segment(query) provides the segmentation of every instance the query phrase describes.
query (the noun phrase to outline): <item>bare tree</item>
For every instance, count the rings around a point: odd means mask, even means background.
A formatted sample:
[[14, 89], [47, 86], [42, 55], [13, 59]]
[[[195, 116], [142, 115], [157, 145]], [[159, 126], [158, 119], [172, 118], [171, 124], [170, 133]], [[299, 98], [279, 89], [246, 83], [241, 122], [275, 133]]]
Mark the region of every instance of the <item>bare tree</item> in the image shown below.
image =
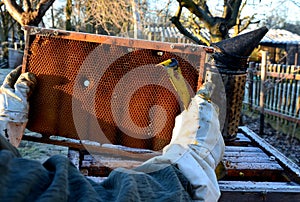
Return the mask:
[[[73, 2], [72, 19], [72, 24], [74, 27], [76, 31], [86, 31], [87, 19], [86, 21], [87, 15], [87, 9], [89, 5], [89, 1], [83, 0], [73, 0], [74, 4]], [[88, 16], [91, 17], [93, 16]]]
[[[133, 30], [136, 25], [142, 21], [140, 13], [141, 9], [141, 5], [138, 0], [121, 0], [117, 1], [113, 0], [112, 1], [100, 0], [90, 0], [87, 6], [87, 11], [86, 15], [89, 17], [89, 22], [94, 24], [104, 29], [107, 33], [111, 35], [115, 35], [119, 33], [125, 33], [125, 34], [129, 32], [129, 30]], [[139, 24], [138, 28], [141, 25]]]
[[14, 26], [16, 21], [15, 22], [7, 11], [4, 4], [1, 1], [0, 3], [0, 20], [1, 18], [0, 25], [0, 29], [1, 27], [0, 34], [0, 41], [8, 41], [9, 34], [10, 30], [12, 30]]
[[72, 10], [72, 0], [67, 0], [66, 3], [65, 13], [66, 15], [66, 27], [65, 25], [66, 30], [72, 30], [71, 17], [73, 8]]
[[169, 19], [172, 17], [173, 8], [172, 6], [173, 0], [168, 0], [164, 2], [160, 2], [159, 0], [152, 1], [154, 5], [147, 8], [147, 10], [145, 13], [146, 22], [145, 25], [148, 26], [153, 26], [151, 25], [158, 26], [170, 26], [171, 23]]
[[18, 5], [16, 1], [17, 0], [2, 0], [2, 1], [5, 5], [7, 10], [10, 14], [21, 26], [28, 25], [38, 26], [38, 24], [42, 21], [42, 17], [44, 16], [46, 12], [51, 6], [54, 2], [56, 0], [41, 0], [37, 3], [33, 3], [29, 0], [24, 0], [23, 2], [23, 6]]
[[139, 10], [139, 0], [131, 0], [132, 12], [133, 17], [134, 31], [134, 38], [142, 38], [142, 31], [141, 20], [141, 16]]
[[[172, 23], [177, 27], [180, 32], [195, 42], [199, 44], [203, 44], [208, 45], [212, 43], [220, 41], [229, 37], [228, 33], [231, 28], [235, 28], [235, 34], [237, 34], [246, 28], [250, 24], [254, 17], [246, 17], [241, 20], [240, 15], [242, 9], [245, 5], [247, 1], [239, 0], [224, 0], [223, 11], [222, 16], [213, 16], [207, 4], [207, 0], [177, 0], [178, 4], [178, 8], [176, 14], [171, 19]], [[192, 25], [192, 29], [195, 30], [194, 33], [188, 31], [181, 21], [182, 13], [182, 8], [186, 8], [192, 15], [189, 20], [190, 25]], [[201, 34], [200, 30], [205, 28], [208, 29], [210, 36], [210, 40]]]

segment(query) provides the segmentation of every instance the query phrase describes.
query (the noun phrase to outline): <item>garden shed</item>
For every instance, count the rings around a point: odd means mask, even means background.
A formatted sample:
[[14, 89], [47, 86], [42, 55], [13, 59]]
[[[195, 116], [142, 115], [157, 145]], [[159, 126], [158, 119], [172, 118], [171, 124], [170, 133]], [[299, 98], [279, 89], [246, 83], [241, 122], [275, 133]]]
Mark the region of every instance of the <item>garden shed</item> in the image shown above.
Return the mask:
[[263, 50], [268, 51], [269, 55], [269, 61], [273, 64], [299, 65], [300, 61], [299, 55], [300, 51], [300, 36], [296, 34], [286, 30], [282, 29], [270, 29], [266, 35], [264, 37], [260, 43], [262, 51]]

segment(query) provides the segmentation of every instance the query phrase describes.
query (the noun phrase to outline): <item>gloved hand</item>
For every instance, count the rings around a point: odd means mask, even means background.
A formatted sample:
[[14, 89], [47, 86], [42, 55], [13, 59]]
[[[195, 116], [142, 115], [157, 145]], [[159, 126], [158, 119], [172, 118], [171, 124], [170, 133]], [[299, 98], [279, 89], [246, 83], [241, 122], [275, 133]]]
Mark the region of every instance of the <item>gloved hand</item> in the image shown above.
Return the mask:
[[0, 89], [0, 132], [13, 146], [18, 147], [21, 141], [26, 125], [28, 121], [28, 115], [29, 107], [28, 98], [32, 92], [36, 84], [36, 79], [34, 74], [28, 72], [21, 74], [21, 65], [14, 70], [9, 73], [6, 77]]
[[217, 110], [217, 106], [210, 102], [210, 98], [213, 88], [212, 89], [213, 83], [207, 83], [198, 92], [192, 100], [187, 110], [184, 110], [180, 115], [176, 117], [175, 124], [170, 144], [165, 147], [163, 151], [163, 155], [153, 158], [144, 163], [163, 163], [176, 165], [186, 177], [192, 185], [193, 190], [192, 197], [194, 200], [211, 202], [219, 200], [220, 192], [215, 172], [216, 167], [223, 157], [225, 147], [222, 135], [220, 129]]

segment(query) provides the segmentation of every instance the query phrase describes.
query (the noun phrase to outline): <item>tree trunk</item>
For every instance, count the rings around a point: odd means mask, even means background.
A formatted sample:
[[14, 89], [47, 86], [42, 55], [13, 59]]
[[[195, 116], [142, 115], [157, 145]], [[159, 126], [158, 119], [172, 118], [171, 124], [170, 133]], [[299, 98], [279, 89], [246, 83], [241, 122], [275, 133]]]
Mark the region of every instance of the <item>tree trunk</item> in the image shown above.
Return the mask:
[[24, 7], [24, 11], [23, 8], [14, 0], [2, 0], [2, 1], [5, 5], [7, 10], [12, 17], [13, 18], [21, 25], [23, 26], [27, 25], [38, 26], [38, 24], [42, 21], [42, 17], [44, 16], [46, 12], [54, 2], [56, 0], [42, 0], [37, 3], [36, 8], [33, 8], [33, 7], [30, 0], [25, 0], [23, 1]]
[[137, 8], [139, 4], [138, 0], [131, 0], [132, 9], [133, 13], [134, 25], [134, 38], [139, 39], [137, 38], [142, 38], [142, 33], [141, 22], [140, 18], [139, 9]]
[[[171, 20], [181, 33], [194, 41], [199, 44], [203, 44], [210, 45], [210, 43], [215, 43], [227, 38], [229, 38], [229, 30], [236, 25], [240, 21], [236, 20], [240, 18], [240, 11], [243, 7], [241, 7], [242, 0], [224, 0], [224, 8], [222, 17], [213, 16], [206, 4], [207, 0], [196, 1], [190, 0], [176, 0], [179, 4], [178, 10], [174, 17], [171, 18]], [[201, 25], [205, 27], [209, 30], [210, 36], [210, 42], [203, 36], [202, 36], [200, 31], [196, 32], [200, 34], [194, 35], [185, 29], [180, 20], [182, 8], [185, 8], [202, 23]], [[196, 25], [197, 29], [202, 29], [202, 27]]]
[[55, 28], [54, 17], [54, 8], [52, 4], [51, 9], [51, 18], [52, 24], [52, 28]]
[[221, 19], [217, 19], [215, 23], [211, 25], [208, 25], [208, 27], [210, 35], [210, 42], [212, 43], [216, 43], [224, 39], [228, 38], [228, 31], [229, 31], [225, 22]]
[[66, 5], [66, 30], [72, 30], [71, 18], [72, 10], [72, 0], [67, 0]]

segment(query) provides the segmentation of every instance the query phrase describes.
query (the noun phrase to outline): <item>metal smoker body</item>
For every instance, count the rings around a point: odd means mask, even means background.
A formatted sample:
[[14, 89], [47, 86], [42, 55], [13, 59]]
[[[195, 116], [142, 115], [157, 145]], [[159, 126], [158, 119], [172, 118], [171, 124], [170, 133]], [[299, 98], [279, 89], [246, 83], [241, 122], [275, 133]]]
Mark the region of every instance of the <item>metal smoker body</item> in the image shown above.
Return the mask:
[[237, 134], [240, 121], [240, 116], [244, 93], [246, 79], [247, 63], [247, 59], [263, 37], [267, 33], [268, 29], [264, 27], [259, 29], [213, 44], [215, 51], [208, 58], [206, 64], [206, 71], [205, 80], [210, 81], [216, 84], [216, 86], [220, 88], [215, 91], [213, 97], [215, 103], [220, 107], [220, 122], [223, 127], [222, 133], [225, 141], [231, 141], [235, 139]]

